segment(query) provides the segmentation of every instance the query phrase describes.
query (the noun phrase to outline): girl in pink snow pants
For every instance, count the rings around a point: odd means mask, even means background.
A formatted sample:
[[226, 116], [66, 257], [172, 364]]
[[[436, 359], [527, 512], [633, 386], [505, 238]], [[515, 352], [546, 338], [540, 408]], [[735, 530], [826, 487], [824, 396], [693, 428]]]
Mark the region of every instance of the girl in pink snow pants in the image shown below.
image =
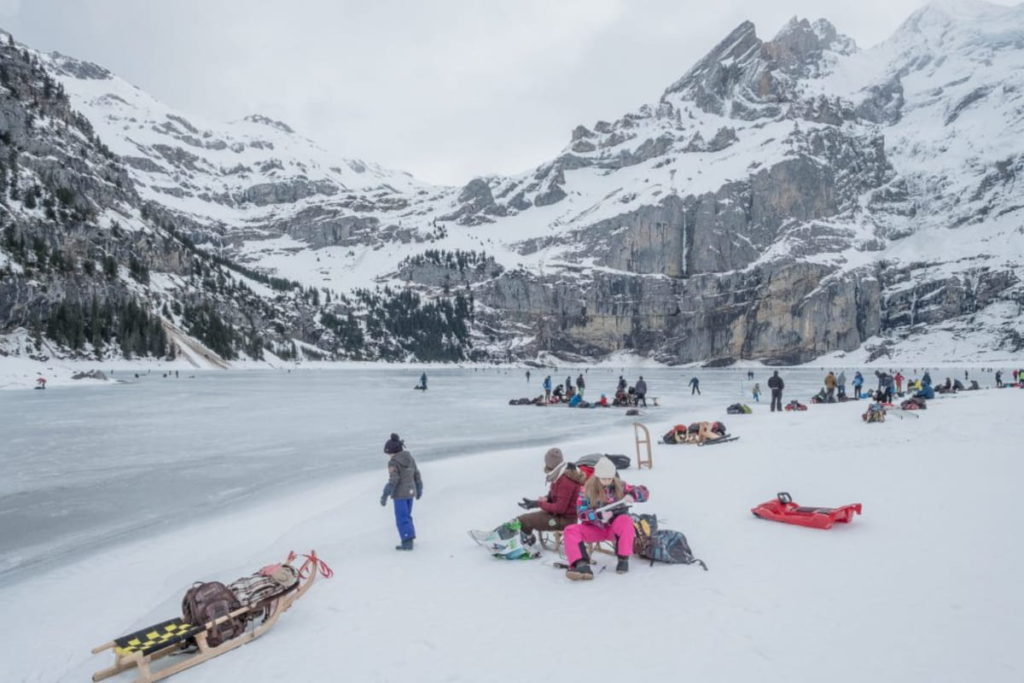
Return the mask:
[[608, 458], [603, 457], [596, 463], [593, 476], [587, 480], [579, 495], [577, 506], [577, 517], [580, 523], [567, 526], [563, 533], [565, 554], [569, 567], [565, 575], [572, 580], [592, 580], [593, 574], [584, 544], [609, 540], [615, 537], [618, 560], [616, 570], [619, 574], [628, 572], [628, 558], [632, 554], [635, 532], [632, 520], [625, 508], [597, 512], [598, 508], [620, 501], [624, 504], [647, 501], [649, 491], [643, 486], [634, 487], [624, 483], [618, 478], [615, 466]]

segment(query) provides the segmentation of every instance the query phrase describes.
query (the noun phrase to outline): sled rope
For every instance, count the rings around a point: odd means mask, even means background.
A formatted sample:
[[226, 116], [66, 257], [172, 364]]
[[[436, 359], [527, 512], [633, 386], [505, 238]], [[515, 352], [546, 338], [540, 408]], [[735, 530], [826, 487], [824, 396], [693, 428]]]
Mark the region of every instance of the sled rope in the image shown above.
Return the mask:
[[[306, 560], [299, 569], [298, 574], [300, 579], [304, 579], [312, 573], [319, 571], [320, 575], [325, 578], [331, 578], [334, 574], [333, 570], [321, 559], [317, 556], [314, 549], [308, 554], [303, 554]], [[287, 562], [290, 563], [298, 557], [292, 550], [289, 554]]]

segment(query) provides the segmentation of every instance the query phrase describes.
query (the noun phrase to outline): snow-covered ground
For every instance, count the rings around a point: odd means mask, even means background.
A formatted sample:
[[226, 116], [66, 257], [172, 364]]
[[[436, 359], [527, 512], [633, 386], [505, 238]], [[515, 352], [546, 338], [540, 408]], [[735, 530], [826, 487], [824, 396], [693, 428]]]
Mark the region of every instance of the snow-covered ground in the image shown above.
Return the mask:
[[[626, 481], [648, 485], [652, 494], [643, 511], [658, 513], [665, 527], [682, 530], [711, 569], [634, 563], [628, 576], [604, 570], [591, 584], [572, 583], [542, 561], [505, 562], [491, 559], [466, 536], [466, 529], [490, 527], [517, 514], [516, 499], [543, 493], [542, 453], [557, 444], [571, 457], [597, 451], [633, 454], [633, 428], [619, 410], [600, 423], [581, 424], [579, 411], [501, 406], [519, 376], [463, 371], [458, 386], [475, 390], [489, 384], [493, 390], [469, 399], [439, 378], [427, 397], [458, 411], [476, 438], [467, 455], [434, 460], [422, 457], [420, 444], [437, 436], [438, 426], [416, 409], [390, 409], [386, 386], [369, 394], [420, 460], [427, 490], [416, 506], [417, 549], [396, 554], [392, 512], [376, 503], [383, 483], [383, 453], [375, 470], [326, 479], [256, 505], [229, 509], [160, 534], [142, 533], [77, 562], [38, 566], [34, 574], [0, 588], [6, 613], [0, 633], [4, 681], [80, 681], [107, 664], [109, 656], [90, 656], [90, 647], [177, 613], [184, 590], [195, 580], [232, 580], [288, 553], [313, 548], [333, 566], [336, 576], [315, 586], [266, 637], [175, 678], [182, 681], [253, 682], [294, 677], [360, 681], [505, 681], [541, 676], [718, 681], [1018, 681], [1024, 678], [1024, 657], [1015, 647], [1024, 635], [1024, 592], [1018, 574], [1024, 553], [1015, 542], [1023, 517], [1016, 495], [1024, 468], [1019, 457], [1024, 390], [985, 390], [932, 401], [927, 412], [868, 426], [858, 418], [863, 404], [812, 406], [808, 412], [771, 415], [763, 402], [752, 415], [725, 418], [739, 441], [713, 448], [655, 445], [653, 470], [625, 470]], [[690, 398], [682, 385], [694, 371], [643, 369], [663, 405], [641, 416], [655, 438], [676, 422], [724, 418], [724, 409], [746, 385], [745, 370], [700, 371], [706, 394]], [[756, 520], [748, 509], [782, 489], [806, 506], [863, 502], [864, 514], [848, 526], [821, 531]], [[202, 421], [177, 426], [209, 432], [211, 454], [224, 449], [230, 430], [253, 424], [227, 411], [218, 430]], [[493, 445], [496, 413], [516, 422], [524, 438], [543, 438], [529, 449]], [[821, 372], [787, 369], [791, 398], [807, 399]], [[307, 427], [300, 402], [278, 401], [281, 411]], [[55, 428], [76, 416], [40, 406]], [[64, 450], [69, 461], [85, 457], [71, 437]], [[136, 391], [144, 384], [67, 393]], [[21, 392], [1, 392], [6, 409]], [[569, 434], [552, 432], [558, 422], [573, 426]], [[186, 387], [177, 401], [188, 404], [195, 398]], [[992, 385], [991, 374], [976, 372], [983, 386]], [[618, 369], [595, 371], [614, 381]]]

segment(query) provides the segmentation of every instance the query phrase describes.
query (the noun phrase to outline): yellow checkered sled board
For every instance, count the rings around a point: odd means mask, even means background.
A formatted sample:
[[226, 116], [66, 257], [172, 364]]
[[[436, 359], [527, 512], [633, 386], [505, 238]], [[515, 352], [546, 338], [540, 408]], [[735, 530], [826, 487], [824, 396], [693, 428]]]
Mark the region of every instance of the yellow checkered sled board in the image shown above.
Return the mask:
[[[93, 674], [92, 681], [100, 681], [131, 670], [137, 671], [136, 683], [153, 683], [190, 668], [219, 655], [237, 648], [259, 637], [273, 626], [281, 615], [312, 586], [318, 574], [328, 578], [334, 573], [312, 550], [297, 571], [297, 584], [285, 592], [254, 604], [244, 606], [203, 625], [190, 625], [181, 618], [170, 619], [113, 640], [92, 650], [94, 654], [113, 649], [115, 660], [113, 665]], [[209, 645], [208, 631], [224, 620], [243, 618], [249, 625], [245, 632], [217, 645]], [[183, 654], [174, 664], [157, 669], [150, 666], [175, 653]], [[291, 552], [284, 564], [292, 562], [297, 556]], [[259, 615], [263, 621], [257, 626], [252, 618]]]
[[117, 655], [125, 656], [137, 653], [144, 656], [163, 649], [167, 647], [181, 643], [203, 630], [203, 627], [185, 623], [180, 619], [171, 619], [119, 638], [114, 639], [115, 646], [114, 650]]

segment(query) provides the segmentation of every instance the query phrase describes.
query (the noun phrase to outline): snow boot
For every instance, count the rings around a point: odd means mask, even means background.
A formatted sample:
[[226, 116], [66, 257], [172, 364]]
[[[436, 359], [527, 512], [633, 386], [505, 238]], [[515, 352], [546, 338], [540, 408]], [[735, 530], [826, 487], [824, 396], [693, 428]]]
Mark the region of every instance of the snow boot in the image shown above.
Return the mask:
[[594, 577], [593, 573], [588, 563], [583, 560], [579, 560], [570, 567], [566, 572], [566, 576], [571, 580], [577, 581], [580, 580], [592, 580]]
[[628, 556], [623, 556], [619, 555], [616, 567], [616, 573], [621, 574], [628, 573], [629, 569], [629, 560]]
[[413, 539], [403, 539], [400, 545], [395, 546], [395, 550], [405, 551], [409, 551], [413, 550]]

